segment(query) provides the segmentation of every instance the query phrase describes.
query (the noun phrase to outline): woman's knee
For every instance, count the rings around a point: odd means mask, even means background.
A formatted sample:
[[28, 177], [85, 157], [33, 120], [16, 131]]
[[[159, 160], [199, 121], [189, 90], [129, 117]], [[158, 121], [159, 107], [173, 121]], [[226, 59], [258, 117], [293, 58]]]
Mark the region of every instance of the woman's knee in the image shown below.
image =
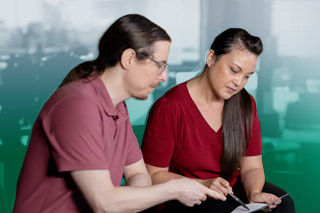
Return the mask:
[[277, 208], [281, 209], [282, 210], [278, 212], [286, 212], [295, 213], [295, 208], [293, 199], [289, 196], [285, 196], [287, 197], [283, 198], [281, 204], [279, 204]]
[[[274, 212], [289, 213], [295, 213], [295, 208], [293, 199], [288, 195], [282, 199], [281, 204], [278, 205], [276, 209], [274, 209]], [[266, 182], [264, 188], [263, 187], [263, 192], [270, 193], [280, 197], [284, 195], [288, 193], [287, 192], [280, 188], [270, 183]]]

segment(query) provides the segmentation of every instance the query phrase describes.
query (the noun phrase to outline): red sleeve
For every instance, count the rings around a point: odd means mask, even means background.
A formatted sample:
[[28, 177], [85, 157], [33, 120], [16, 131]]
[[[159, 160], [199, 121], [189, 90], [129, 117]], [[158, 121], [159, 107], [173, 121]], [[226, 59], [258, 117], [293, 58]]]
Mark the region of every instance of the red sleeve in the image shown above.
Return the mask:
[[179, 113], [174, 106], [174, 104], [169, 102], [166, 98], [162, 97], [154, 104], [149, 113], [145, 131], [142, 144], [142, 150], [145, 163], [149, 164], [153, 166], [162, 167], [169, 167], [171, 159], [178, 136], [178, 129], [180, 125], [178, 123]]
[[246, 156], [254, 156], [261, 155], [262, 153], [261, 130], [260, 132], [260, 123], [258, 118], [256, 104], [254, 99], [251, 95], [252, 106], [253, 112], [253, 119], [251, 135], [248, 148], [247, 149]]
[[57, 166], [58, 171], [70, 171], [90, 169], [108, 169], [108, 163], [105, 155], [103, 151], [105, 147], [105, 143], [102, 138], [102, 124], [100, 112], [98, 108], [90, 98], [81, 96], [74, 96], [66, 98], [55, 105], [50, 111], [43, 122], [44, 129], [48, 138], [48, 143], [50, 143], [52, 155]]

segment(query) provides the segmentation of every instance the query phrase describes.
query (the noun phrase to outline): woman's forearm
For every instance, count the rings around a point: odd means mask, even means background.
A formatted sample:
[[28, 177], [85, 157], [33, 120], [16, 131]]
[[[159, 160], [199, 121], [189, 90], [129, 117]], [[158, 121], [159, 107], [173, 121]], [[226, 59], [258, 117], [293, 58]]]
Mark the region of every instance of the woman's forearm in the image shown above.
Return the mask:
[[158, 172], [157, 172], [151, 175], [152, 183], [153, 184], [157, 184], [165, 182], [170, 180], [175, 179], [183, 178], [184, 176], [177, 174], [166, 171], [160, 171]]
[[247, 196], [250, 202], [250, 197], [252, 193], [260, 193], [265, 183], [265, 176], [263, 168], [255, 168], [257, 169], [252, 169], [247, 171], [243, 173], [241, 173], [241, 180]]

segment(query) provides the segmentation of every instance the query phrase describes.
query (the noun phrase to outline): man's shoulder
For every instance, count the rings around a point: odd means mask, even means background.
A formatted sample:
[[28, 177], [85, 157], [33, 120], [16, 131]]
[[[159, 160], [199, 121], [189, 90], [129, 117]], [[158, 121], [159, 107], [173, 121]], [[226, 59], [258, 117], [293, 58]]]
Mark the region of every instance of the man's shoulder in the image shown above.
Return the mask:
[[85, 107], [94, 106], [97, 104], [97, 100], [95, 97], [93, 87], [88, 84], [84, 84], [78, 81], [74, 82], [72, 82], [63, 86], [63, 87], [57, 89], [51, 96], [44, 105], [41, 113], [45, 113], [57, 107], [64, 107], [66, 110], [81, 107]]

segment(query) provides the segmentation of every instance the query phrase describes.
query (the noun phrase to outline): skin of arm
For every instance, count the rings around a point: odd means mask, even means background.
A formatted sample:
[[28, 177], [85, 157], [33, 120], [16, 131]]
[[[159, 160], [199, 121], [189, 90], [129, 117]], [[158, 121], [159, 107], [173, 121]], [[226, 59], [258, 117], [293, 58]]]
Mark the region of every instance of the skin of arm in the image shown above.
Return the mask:
[[151, 182], [148, 174], [142, 171], [147, 171], [142, 160], [125, 168], [125, 176], [128, 182], [128, 186], [116, 187], [113, 184], [108, 170], [84, 170], [71, 172], [71, 176], [92, 209], [95, 213], [106, 212], [137, 212], [166, 201], [171, 200], [178, 200], [185, 205], [192, 206], [206, 199], [207, 196], [223, 199], [219, 194], [193, 180], [185, 178], [177, 180], [172, 180], [165, 183], [149, 186]]
[[[182, 178], [186, 178], [184, 176], [177, 174], [169, 172], [169, 168], [167, 167], [161, 168], [163, 167], [157, 167], [147, 164], [146, 165], [147, 169], [151, 177], [153, 185], [154, 184], [156, 184], [165, 182], [169, 180]], [[229, 185], [228, 181], [222, 178], [218, 177], [217, 178], [205, 179], [207, 180], [193, 178], [195, 179], [192, 180], [195, 180], [205, 186], [214, 190], [224, 196], [225, 196], [229, 193], [232, 193], [232, 189]]]
[[124, 176], [126, 180], [126, 185], [128, 186], [141, 187], [153, 185], [150, 177], [145, 166], [143, 159], [141, 159], [141, 160], [131, 165], [127, 166], [125, 166], [124, 171]]
[[[263, 167], [262, 159], [262, 155], [258, 155], [260, 156], [252, 156], [244, 157], [241, 159], [240, 166], [240, 173], [241, 181], [244, 187], [246, 194], [248, 198], [251, 203], [256, 202], [263, 202], [268, 203], [278, 198], [274, 195], [269, 193], [265, 193], [261, 192], [263, 187], [265, 183], [265, 175]], [[272, 205], [268, 208], [275, 208], [276, 206], [277, 205], [281, 203], [281, 199], [274, 204], [276, 205]]]

